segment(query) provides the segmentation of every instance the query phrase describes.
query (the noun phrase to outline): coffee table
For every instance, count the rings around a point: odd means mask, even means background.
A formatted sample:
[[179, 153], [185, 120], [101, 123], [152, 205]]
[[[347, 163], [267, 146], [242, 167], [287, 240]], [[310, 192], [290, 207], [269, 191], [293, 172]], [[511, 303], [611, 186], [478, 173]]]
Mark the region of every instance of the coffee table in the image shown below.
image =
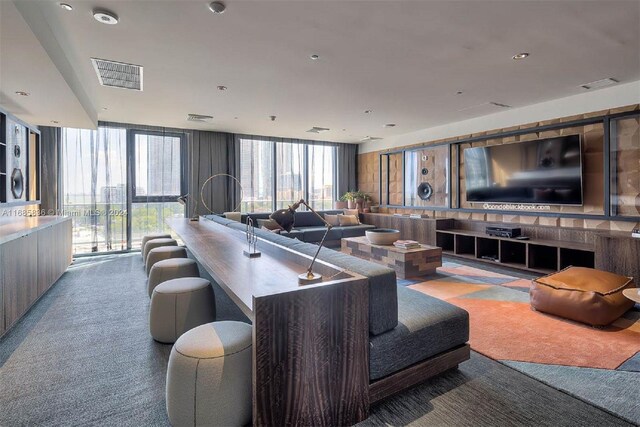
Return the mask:
[[345, 238], [341, 239], [341, 248], [342, 252], [389, 267], [395, 270], [398, 278], [404, 279], [410, 277], [423, 276], [435, 273], [437, 267], [442, 266], [442, 248], [422, 244], [421, 248], [411, 249], [404, 249], [398, 248], [392, 245], [379, 245], [371, 244], [367, 238], [363, 236], [359, 237]]

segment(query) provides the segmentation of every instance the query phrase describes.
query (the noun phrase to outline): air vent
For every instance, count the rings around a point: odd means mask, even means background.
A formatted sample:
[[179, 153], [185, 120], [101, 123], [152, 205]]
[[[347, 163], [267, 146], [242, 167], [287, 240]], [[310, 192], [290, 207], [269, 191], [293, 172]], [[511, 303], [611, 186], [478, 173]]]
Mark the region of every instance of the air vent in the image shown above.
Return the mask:
[[102, 86], [112, 87], [139, 91], [143, 91], [143, 67], [136, 65], [101, 59], [91, 58], [92, 63], [96, 72], [99, 81]]
[[484, 103], [467, 107], [458, 110], [458, 112], [471, 112], [475, 114], [491, 113], [503, 109], [512, 108], [511, 106], [506, 104], [495, 102], [486, 102]]
[[363, 142], [367, 142], [379, 140], [384, 139], [380, 137], [366, 136], [359, 141]]
[[189, 121], [200, 122], [207, 122], [214, 118], [212, 117], [214, 116], [196, 114], [190, 113], [192, 114], [188, 114], [187, 120]]
[[580, 85], [580, 87], [581, 87], [588, 90], [593, 89], [595, 89], [615, 84], [619, 82], [618, 80], [611, 78], [606, 78], [604, 79], [603, 79], [588, 83]]
[[327, 132], [331, 129], [328, 128], [318, 127], [315, 126], [305, 132], [314, 133], [320, 134], [321, 133]]

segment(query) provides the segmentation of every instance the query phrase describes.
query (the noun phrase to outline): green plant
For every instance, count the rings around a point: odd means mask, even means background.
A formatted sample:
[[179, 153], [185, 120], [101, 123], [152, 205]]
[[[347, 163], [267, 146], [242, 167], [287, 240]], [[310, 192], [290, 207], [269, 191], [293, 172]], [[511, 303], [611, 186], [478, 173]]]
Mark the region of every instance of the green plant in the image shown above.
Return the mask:
[[350, 201], [355, 200], [354, 193], [356, 192], [350, 191], [348, 192], [347, 192], [343, 195], [340, 197], [340, 201]]

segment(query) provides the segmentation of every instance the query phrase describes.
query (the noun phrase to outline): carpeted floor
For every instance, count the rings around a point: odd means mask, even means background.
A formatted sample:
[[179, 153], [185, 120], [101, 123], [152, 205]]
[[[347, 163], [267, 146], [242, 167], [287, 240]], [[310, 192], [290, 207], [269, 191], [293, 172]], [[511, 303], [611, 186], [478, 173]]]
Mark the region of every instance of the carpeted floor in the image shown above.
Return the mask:
[[638, 393], [633, 390], [640, 390], [640, 311], [632, 310], [608, 327], [596, 328], [530, 310], [528, 290], [531, 279], [512, 276], [508, 273], [465, 265], [449, 260], [432, 277], [406, 280], [401, 284], [447, 301], [463, 308], [470, 313], [470, 342], [472, 349], [501, 362], [530, 376], [609, 411], [621, 415], [631, 422], [640, 424], [640, 400], [628, 398]]
[[[139, 253], [78, 259], [64, 276], [0, 342], [0, 426], [41, 425], [167, 426], [168, 422], [165, 411], [164, 393], [166, 369], [170, 346], [156, 343], [149, 336], [147, 319], [149, 299], [146, 293], [145, 278]], [[628, 426], [623, 420], [544, 384], [507, 366], [474, 352], [470, 361], [463, 363], [460, 367], [373, 407], [371, 416], [363, 425], [494, 426], [499, 425], [572, 426]], [[572, 377], [568, 376], [563, 381], [570, 382]]]

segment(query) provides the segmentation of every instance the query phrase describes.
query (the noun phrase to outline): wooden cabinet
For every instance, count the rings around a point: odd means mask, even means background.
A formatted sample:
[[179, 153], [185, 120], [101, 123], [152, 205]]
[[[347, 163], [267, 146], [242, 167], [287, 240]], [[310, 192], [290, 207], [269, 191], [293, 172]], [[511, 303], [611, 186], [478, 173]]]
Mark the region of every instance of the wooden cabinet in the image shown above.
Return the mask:
[[37, 235], [29, 234], [3, 244], [0, 250], [0, 269], [3, 275], [4, 294], [5, 329], [9, 329], [28, 309], [38, 296], [37, 277], [36, 261], [37, 257]]
[[71, 219], [67, 218], [52, 218], [54, 219], [25, 221], [25, 228], [9, 224], [13, 232], [10, 236], [0, 234], [0, 336], [18, 321], [64, 272], [70, 263], [72, 251], [71, 242]]

